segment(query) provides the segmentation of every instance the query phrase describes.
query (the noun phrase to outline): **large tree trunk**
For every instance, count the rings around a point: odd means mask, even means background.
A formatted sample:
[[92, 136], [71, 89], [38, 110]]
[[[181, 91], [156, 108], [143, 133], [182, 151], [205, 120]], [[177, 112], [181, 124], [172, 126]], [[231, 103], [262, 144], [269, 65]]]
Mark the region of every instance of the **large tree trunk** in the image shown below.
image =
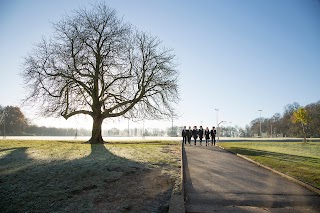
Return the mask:
[[88, 143], [93, 144], [103, 144], [104, 142], [103, 138], [102, 137], [102, 132], [101, 130], [103, 119], [102, 117], [93, 117], [93, 124], [92, 131], [92, 135], [89, 141], [88, 142]]

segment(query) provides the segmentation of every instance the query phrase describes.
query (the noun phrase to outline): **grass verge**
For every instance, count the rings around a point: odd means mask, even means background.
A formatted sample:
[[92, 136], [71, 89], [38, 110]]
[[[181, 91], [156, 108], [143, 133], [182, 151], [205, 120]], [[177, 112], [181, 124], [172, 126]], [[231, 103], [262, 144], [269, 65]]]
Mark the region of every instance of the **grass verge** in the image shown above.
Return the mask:
[[300, 142], [224, 142], [219, 144], [221, 146], [228, 150], [245, 156], [255, 161], [288, 175], [313, 186], [320, 189], [320, 142], [310, 142], [306, 143]]
[[0, 212], [166, 212], [172, 190], [180, 176], [180, 143], [167, 141], [145, 141], [123, 142], [111, 142], [107, 144], [92, 145], [77, 141], [36, 141], [0, 140]]

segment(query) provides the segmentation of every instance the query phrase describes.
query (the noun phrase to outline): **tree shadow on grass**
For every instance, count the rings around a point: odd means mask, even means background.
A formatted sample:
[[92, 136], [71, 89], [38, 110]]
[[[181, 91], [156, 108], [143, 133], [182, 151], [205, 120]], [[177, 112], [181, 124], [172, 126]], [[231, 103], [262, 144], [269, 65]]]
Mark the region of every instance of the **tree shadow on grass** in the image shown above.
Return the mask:
[[160, 169], [151, 169], [146, 165], [117, 156], [113, 154], [102, 144], [84, 144], [84, 146], [91, 146], [91, 153], [87, 156], [79, 159], [67, 160], [41, 160], [32, 158], [29, 154], [28, 148], [22, 147], [10, 149], [10, 153], [0, 158], [0, 212], [115, 212], [165, 212], [168, 207], [168, 201], [170, 197], [173, 184], [169, 177], [162, 175]]

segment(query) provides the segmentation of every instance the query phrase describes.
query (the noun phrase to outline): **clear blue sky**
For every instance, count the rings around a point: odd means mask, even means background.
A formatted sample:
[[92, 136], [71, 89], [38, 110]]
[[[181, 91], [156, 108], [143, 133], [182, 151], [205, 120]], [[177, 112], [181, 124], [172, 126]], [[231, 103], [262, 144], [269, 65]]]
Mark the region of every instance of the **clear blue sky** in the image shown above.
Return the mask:
[[[284, 105], [295, 102], [303, 106], [320, 100], [319, 90], [320, 68], [320, 2], [315, 0], [270, 0], [266, 1], [250, 0], [214, 0], [191, 1], [177, 0], [152, 1], [144, 0], [135, 1], [127, 0], [107, 0], [107, 4], [118, 11], [119, 16], [141, 29], [159, 37], [165, 46], [173, 48], [179, 62], [181, 101], [178, 107], [181, 117], [174, 123], [178, 125], [200, 125], [209, 126], [216, 125], [216, 113], [215, 108], [219, 108], [219, 120], [225, 120], [234, 125], [244, 126], [259, 116], [258, 110], [262, 109], [261, 117], [270, 117], [276, 113], [282, 113]], [[82, 6], [89, 7], [91, 0], [0, 0], [0, 69], [1, 77], [0, 92], [0, 106], [19, 105], [25, 93], [22, 84], [22, 80], [19, 75], [23, 58], [43, 36], [48, 37], [53, 34], [50, 22], [56, 22], [64, 15]], [[33, 123], [62, 126], [72, 126], [72, 121], [54, 120], [41, 120], [33, 119]], [[172, 122], [163, 122], [157, 125], [170, 126]], [[29, 111], [23, 111], [27, 116], [31, 116]], [[109, 123], [108, 128], [112, 125], [120, 122]]]

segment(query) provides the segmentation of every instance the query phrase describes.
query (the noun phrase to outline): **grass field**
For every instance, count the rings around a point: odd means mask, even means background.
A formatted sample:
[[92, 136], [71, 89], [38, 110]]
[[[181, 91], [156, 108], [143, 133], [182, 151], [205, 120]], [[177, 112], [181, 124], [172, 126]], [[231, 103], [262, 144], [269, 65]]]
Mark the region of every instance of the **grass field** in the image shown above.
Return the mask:
[[177, 187], [180, 173], [180, 143], [167, 141], [156, 141], [112, 142], [107, 144], [93, 145], [77, 141], [34, 141], [0, 140], [0, 212], [154, 212], [166, 212], [173, 187]]
[[235, 153], [241, 154], [262, 164], [270, 167], [274, 169], [320, 189], [320, 142], [310, 142], [306, 143], [300, 142], [224, 142], [218, 144], [221, 146]]

